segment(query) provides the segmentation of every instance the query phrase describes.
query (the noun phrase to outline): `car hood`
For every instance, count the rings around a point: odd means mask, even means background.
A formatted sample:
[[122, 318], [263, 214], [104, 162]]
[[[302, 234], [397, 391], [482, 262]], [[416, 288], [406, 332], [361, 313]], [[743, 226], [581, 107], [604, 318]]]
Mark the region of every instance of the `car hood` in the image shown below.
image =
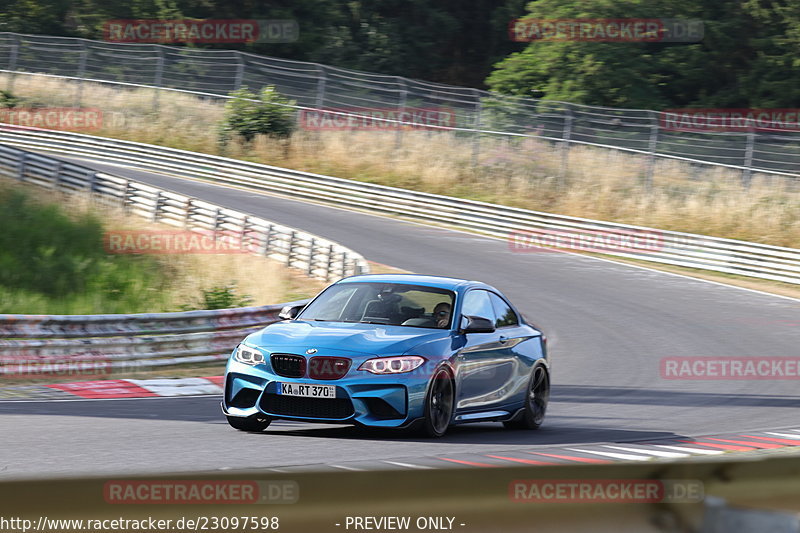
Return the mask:
[[331, 351], [344, 351], [366, 355], [401, 355], [422, 343], [449, 336], [450, 332], [446, 330], [356, 323], [310, 322], [300, 320], [274, 323], [247, 337], [246, 343], [271, 351], [294, 351], [315, 348], [321, 353]]

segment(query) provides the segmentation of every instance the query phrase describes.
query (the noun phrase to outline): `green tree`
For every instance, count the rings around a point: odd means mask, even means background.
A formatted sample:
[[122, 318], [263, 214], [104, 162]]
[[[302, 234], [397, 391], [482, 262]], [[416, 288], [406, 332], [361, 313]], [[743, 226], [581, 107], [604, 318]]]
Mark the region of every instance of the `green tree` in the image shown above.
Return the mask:
[[702, 0], [695, 2], [680, 0], [642, 0], [582, 2], [571, 0], [539, 0], [528, 5], [528, 17], [543, 19], [572, 18], [683, 18], [704, 20], [705, 33], [703, 40], [694, 44], [665, 43], [532, 42], [523, 51], [512, 54], [498, 64], [486, 83], [493, 89], [504, 93], [589, 104], [624, 107], [655, 108], [694, 106], [719, 107], [796, 106], [798, 98], [798, 38], [800, 17], [794, 1], [768, 2], [764, 0]]

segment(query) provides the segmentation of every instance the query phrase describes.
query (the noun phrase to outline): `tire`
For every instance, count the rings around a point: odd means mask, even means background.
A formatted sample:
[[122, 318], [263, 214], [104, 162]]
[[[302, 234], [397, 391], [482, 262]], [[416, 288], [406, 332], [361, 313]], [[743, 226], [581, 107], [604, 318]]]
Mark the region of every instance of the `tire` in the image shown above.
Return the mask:
[[453, 381], [449, 372], [444, 368], [439, 368], [432, 377], [425, 403], [425, 415], [421, 430], [426, 437], [437, 438], [442, 437], [446, 432], [453, 415], [455, 398]]
[[271, 422], [270, 417], [257, 415], [245, 418], [241, 417], [226, 416], [229, 425], [237, 430], [249, 432], [260, 432], [267, 428]]
[[532, 373], [530, 381], [526, 393], [525, 406], [521, 416], [514, 420], [503, 422], [505, 427], [511, 429], [524, 429], [531, 430], [538, 429], [542, 424], [544, 420], [549, 399], [550, 391], [549, 375], [543, 365], [536, 365]]

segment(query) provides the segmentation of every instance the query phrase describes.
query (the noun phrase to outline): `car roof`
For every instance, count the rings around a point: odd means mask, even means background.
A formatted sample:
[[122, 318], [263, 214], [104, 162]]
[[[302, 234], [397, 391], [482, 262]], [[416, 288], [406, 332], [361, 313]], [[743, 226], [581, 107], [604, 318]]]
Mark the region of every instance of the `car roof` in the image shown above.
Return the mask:
[[352, 276], [342, 279], [337, 283], [368, 282], [375, 282], [409, 284], [442, 288], [456, 291], [467, 286], [478, 286], [489, 289], [493, 288], [481, 282], [457, 278], [430, 275], [412, 274], [366, 274]]

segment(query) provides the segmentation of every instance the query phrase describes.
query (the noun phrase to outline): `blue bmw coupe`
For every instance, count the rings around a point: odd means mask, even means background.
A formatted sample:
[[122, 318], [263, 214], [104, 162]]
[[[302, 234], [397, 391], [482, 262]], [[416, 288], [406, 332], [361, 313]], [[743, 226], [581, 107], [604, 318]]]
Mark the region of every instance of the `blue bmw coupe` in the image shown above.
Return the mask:
[[508, 428], [535, 429], [542, 424], [549, 401], [550, 371], [544, 334], [530, 324], [498, 290], [479, 282], [432, 275], [354, 275], [330, 285], [305, 306], [285, 307], [279, 315], [282, 320], [248, 336], [233, 352], [227, 364], [222, 409], [231, 426], [241, 431], [262, 431], [275, 419], [331, 423], [348, 423], [371, 427], [412, 429], [436, 438], [444, 435], [450, 424], [484, 421], [502, 421]]

